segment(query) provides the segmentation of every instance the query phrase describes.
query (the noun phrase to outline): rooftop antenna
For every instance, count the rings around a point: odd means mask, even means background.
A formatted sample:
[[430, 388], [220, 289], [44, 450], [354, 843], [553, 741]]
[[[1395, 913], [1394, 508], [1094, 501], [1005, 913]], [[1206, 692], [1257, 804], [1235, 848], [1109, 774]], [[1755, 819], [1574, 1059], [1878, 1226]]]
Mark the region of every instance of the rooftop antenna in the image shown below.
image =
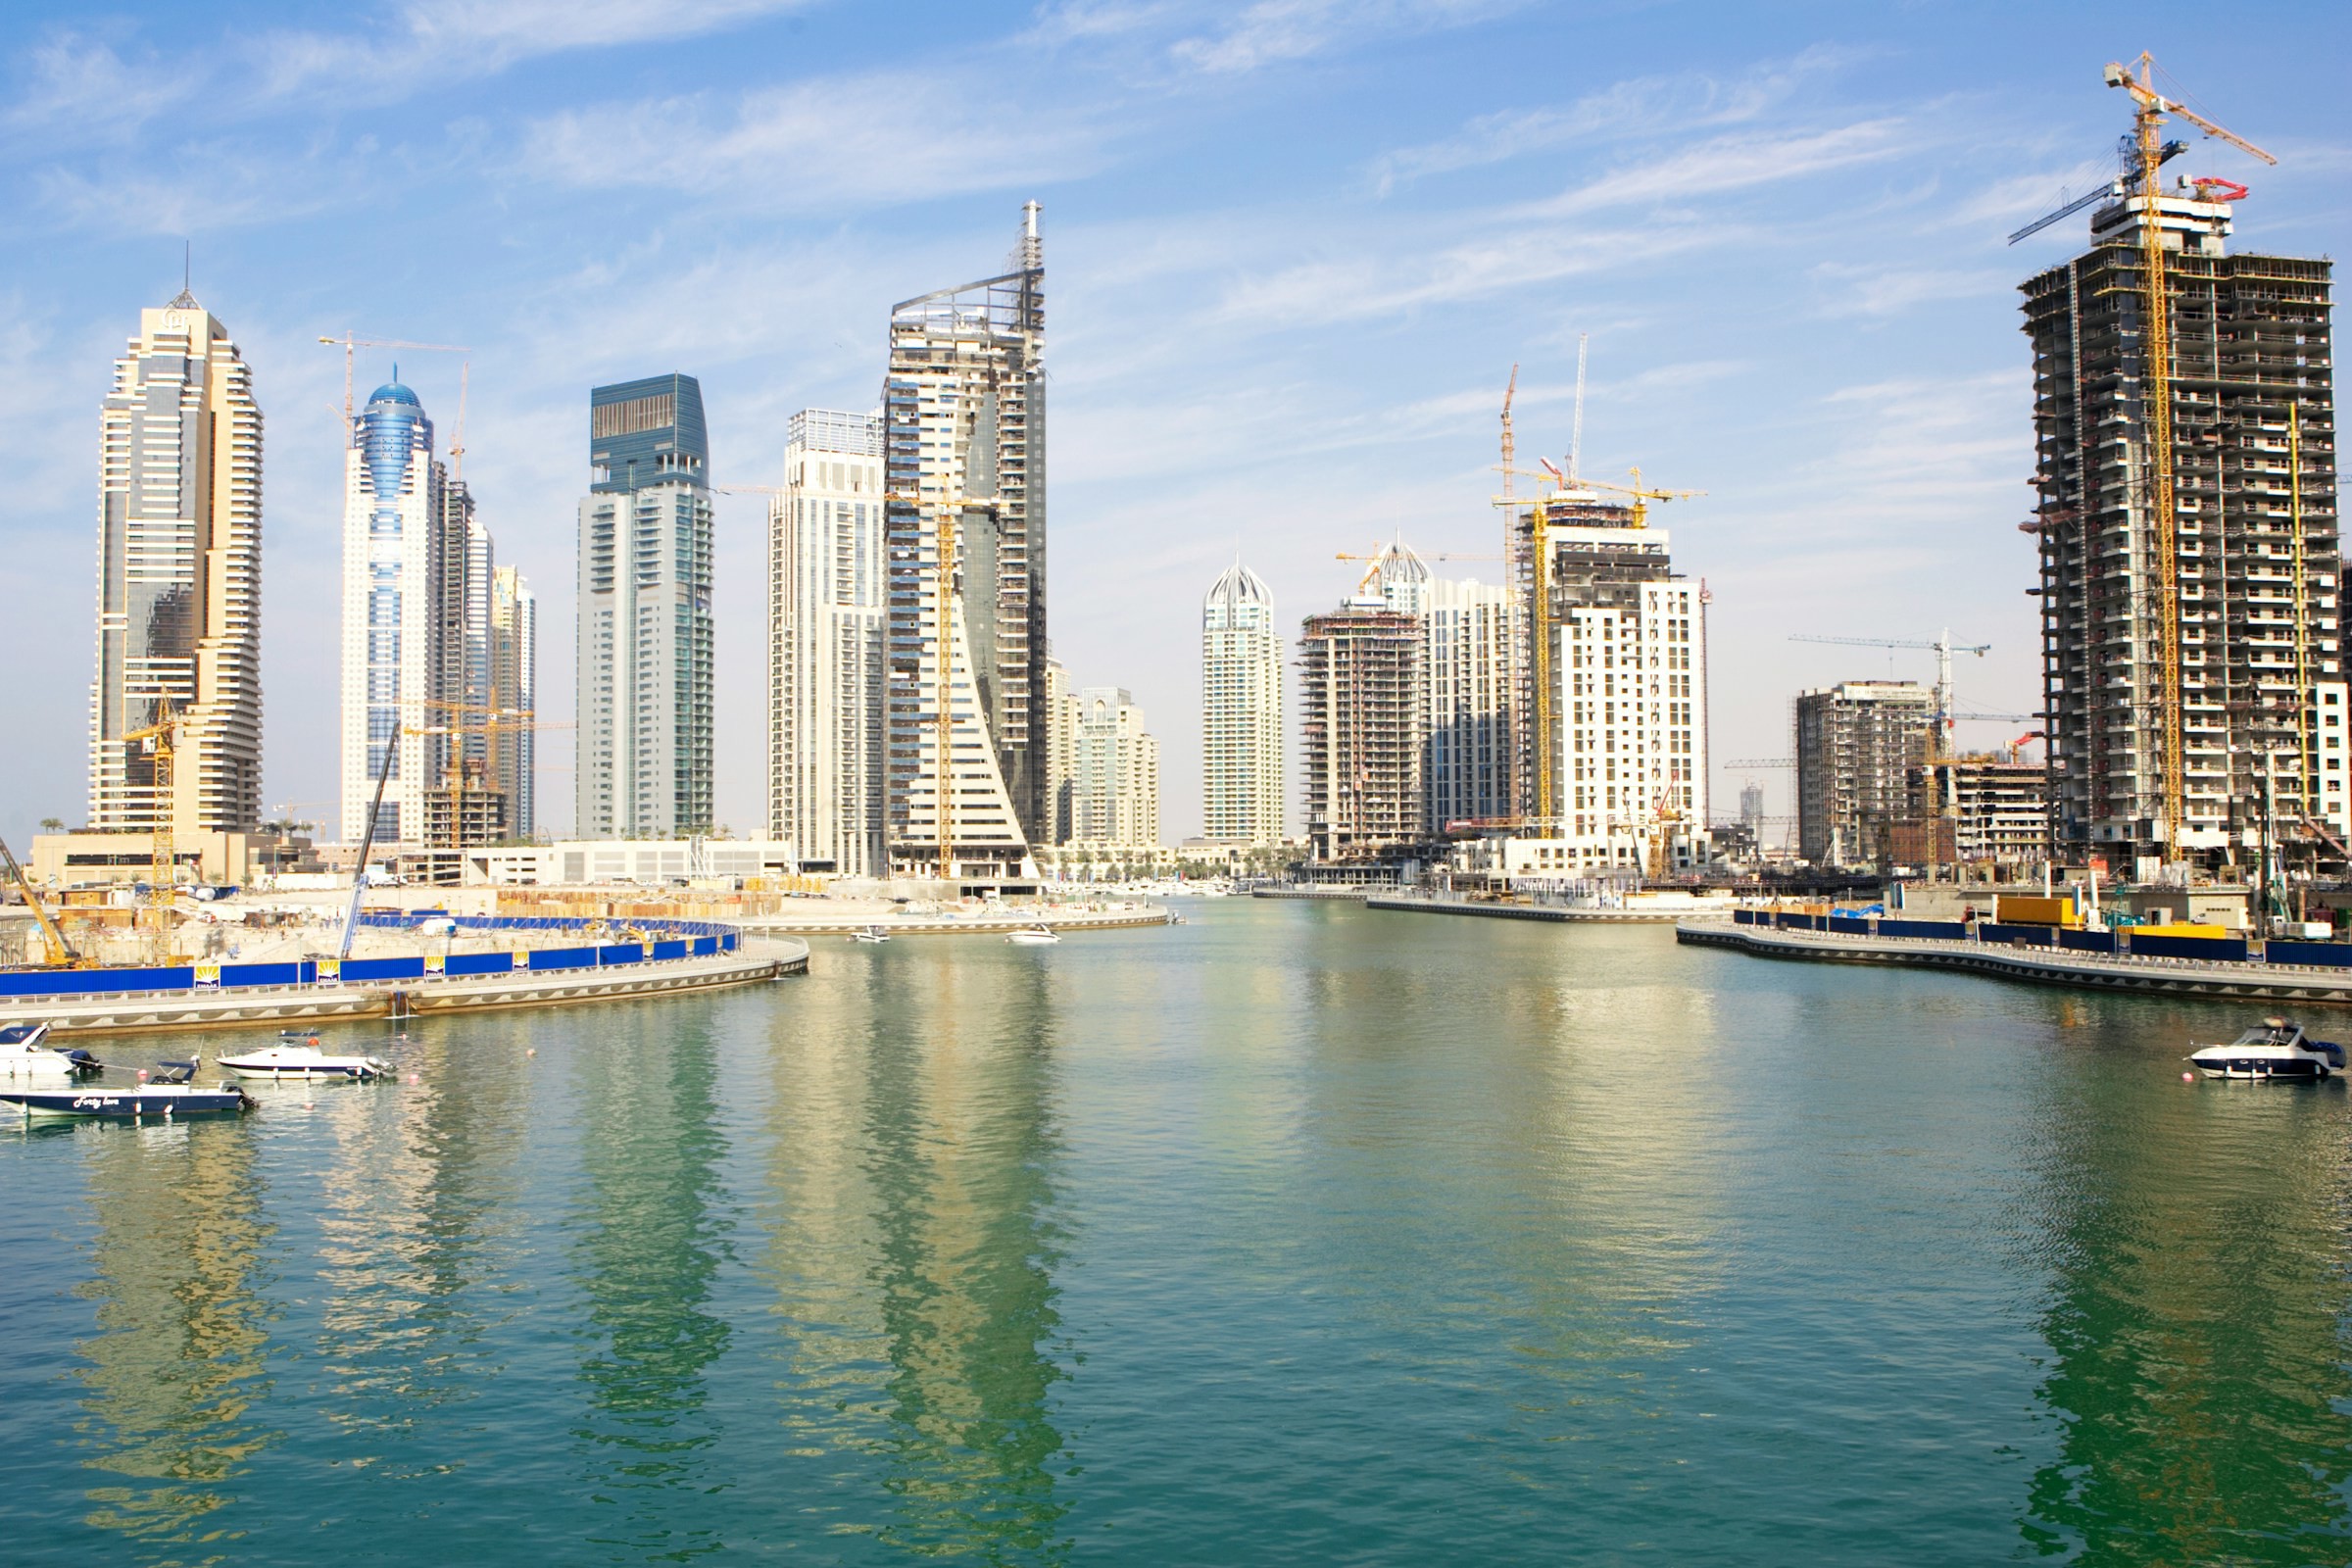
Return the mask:
[[463, 460], [465, 453], [465, 428], [469, 376], [469, 360], [462, 362], [461, 378], [461, 403], [453, 441], [450, 450], [453, 466], [453, 479], [463, 483]]
[[1578, 479], [1584, 419], [1589, 333], [1580, 332], [1578, 361], [1571, 446], [1569, 451], [1566, 477], [1571, 487]]
[[192, 239], [183, 238], [183, 294], [192, 293]]

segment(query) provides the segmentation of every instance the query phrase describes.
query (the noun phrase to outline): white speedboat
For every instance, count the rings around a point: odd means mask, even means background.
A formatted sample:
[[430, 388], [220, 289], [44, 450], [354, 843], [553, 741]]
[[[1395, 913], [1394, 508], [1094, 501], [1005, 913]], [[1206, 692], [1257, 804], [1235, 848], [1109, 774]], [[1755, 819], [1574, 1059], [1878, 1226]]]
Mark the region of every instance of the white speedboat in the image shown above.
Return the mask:
[[256, 1051], [219, 1057], [219, 1065], [242, 1078], [307, 1082], [370, 1080], [390, 1075], [394, 1069], [390, 1063], [372, 1055], [340, 1055], [323, 1053], [317, 1035], [301, 1031], [283, 1031], [275, 1044]]
[[2309, 1040], [2301, 1026], [2275, 1016], [2246, 1031], [2234, 1042], [2201, 1047], [2186, 1058], [2208, 1077], [2249, 1080], [2321, 1080], [2345, 1069], [2345, 1049], [2336, 1043]]
[[84, 1051], [54, 1048], [45, 1043], [52, 1027], [46, 1022], [0, 1026], [0, 1079], [61, 1083], [101, 1070], [103, 1065]]
[[1017, 945], [1055, 945], [1061, 940], [1051, 928], [1041, 924], [1033, 927], [1015, 931], [1007, 935], [1006, 942]]
[[879, 944], [889, 942], [890, 936], [877, 925], [852, 934], [852, 941], [863, 944]]

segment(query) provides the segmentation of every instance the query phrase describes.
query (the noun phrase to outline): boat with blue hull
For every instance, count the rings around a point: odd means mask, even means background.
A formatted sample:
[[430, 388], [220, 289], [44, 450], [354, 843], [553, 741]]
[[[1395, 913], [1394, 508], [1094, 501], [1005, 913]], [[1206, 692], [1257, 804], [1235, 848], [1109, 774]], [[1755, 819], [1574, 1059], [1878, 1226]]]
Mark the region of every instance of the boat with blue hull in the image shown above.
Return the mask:
[[86, 1086], [56, 1089], [30, 1088], [22, 1089], [0, 1088], [0, 1104], [16, 1105], [25, 1118], [94, 1118], [127, 1120], [170, 1120], [193, 1116], [239, 1113], [256, 1108], [259, 1102], [225, 1079], [215, 1089], [195, 1084], [198, 1060], [165, 1062], [145, 1082], [125, 1087]]
[[2254, 1081], [2320, 1081], [2346, 1069], [2346, 1053], [2340, 1044], [2310, 1039], [2300, 1025], [2278, 1017], [2270, 1017], [2259, 1026], [2245, 1030], [2235, 1042], [2207, 1046], [2193, 1052], [2187, 1059], [2207, 1077]]

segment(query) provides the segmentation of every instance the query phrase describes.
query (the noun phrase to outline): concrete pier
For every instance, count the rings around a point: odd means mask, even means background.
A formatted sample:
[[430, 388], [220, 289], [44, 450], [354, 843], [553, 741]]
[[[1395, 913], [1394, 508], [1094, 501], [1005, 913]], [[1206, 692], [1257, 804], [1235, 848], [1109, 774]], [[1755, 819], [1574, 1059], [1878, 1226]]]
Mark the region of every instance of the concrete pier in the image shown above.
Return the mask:
[[1759, 956], [1809, 961], [1955, 969], [2025, 983], [2075, 989], [2352, 1006], [2352, 970], [2265, 963], [2084, 953], [2045, 948], [2020, 948], [1972, 941], [1848, 935], [1736, 924], [1724, 918], [1681, 921], [1676, 928], [1678, 943], [1731, 948]]
[[733, 954], [618, 966], [383, 983], [112, 994], [0, 1004], [0, 1019], [10, 1022], [49, 1022], [57, 1037], [158, 1029], [271, 1027], [377, 1018], [461, 1011], [570, 1004], [745, 985], [806, 972], [810, 953], [807, 942], [777, 939], [747, 942]]

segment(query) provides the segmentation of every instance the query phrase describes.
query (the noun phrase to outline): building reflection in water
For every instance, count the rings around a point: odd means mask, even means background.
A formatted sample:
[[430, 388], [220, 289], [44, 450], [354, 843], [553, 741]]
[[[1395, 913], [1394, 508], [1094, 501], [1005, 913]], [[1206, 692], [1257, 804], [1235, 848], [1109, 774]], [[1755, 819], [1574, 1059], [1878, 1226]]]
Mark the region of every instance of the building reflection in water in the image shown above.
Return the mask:
[[706, 1372], [727, 1349], [733, 1331], [710, 1306], [715, 1280], [729, 1253], [730, 1216], [719, 1168], [727, 1148], [719, 1110], [719, 1070], [708, 1013], [639, 1008], [616, 1016], [578, 1061], [585, 1196], [573, 1220], [572, 1263], [585, 1305], [579, 1372], [589, 1401], [577, 1436], [587, 1448], [589, 1495], [601, 1506], [581, 1526], [592, 1542], [665, 1556], [714, 1551], [725, 1544], [717, 1522], [676, 1505], [678, 1492], [713, 1487], [703, 1466], [722, 1428], [709, 1406]]
[[95, 1221], [86, 1293], [95, 1298], [97, 1333], [77, 1344], [85, 1392], [82, 1433], [95, 1451], [85, 1463], [118, 1479], [90, 1488], [89, 1525], [151, 1543], [195, 1543], [216, 1539], [220, 1528], [209, 1516], [234, 1499], [231, 1484], [278, 1435], [256, 1417], [271, 1387], [266, 1357], [270, 1317], [259, 1293], [271, 1230], [261, 1221], [253, 1144], [244, 1127], [224, 1122], [137, 1127], [88, 1126], [54, 1135], [88, 1139], [87, 1193]]
[[318, 1354], [332, 1369], [322, 1413], [339, 1431], [340, 1462], [371, 1465], [378, 1480], [432, 1473], [446, 1464], [446, 1454], [404, 1446], [433, 1434], [443, 1409], [478, 1397], [504, 1361], [495, 1349], [498, 1286], [512, 1264], [499, 1244], [516, 1228], [516, 1193], [529, 1105], [527, 1097], [475, 1091], [484, 1056], [519, 1057], [521, 1034], [512, 1020], [422, 1024], [394, 1047], [420, 1081], [393, 1088], [264, 1086], [260, 1092], [287, 1105], [305, 1102], [323, 1134], [325, 1170], [303, 1197], [318, 1227], [318, 1261], [321, 1290]]
[[784, 1419], [797, 1456], [826, 1475], [812, 1528], [869, 1534], [914, 1554], [1058, 1559], [1067, 1549], [1054, 1475], [1065, 1446], [1049, 1405], [1061, 1372], [1054, 1269], [1062, 1253], [1053, 1171], [1060, 1151], [1054, 1113], [1056, 1018], [1046, 965], [1025, 952], [906, 941], [811, 982], [786, 1043], [774, 1047], [777, 1134], [771, 1167], [776, 1238], [769, 1265], [790, 1348]]
[[[2071, 1041], [2043, 1099], [2044, 1177], [2022, 1226], [2053, 1290], [2039, 1326], [2051, 1353], [2037, 1394], [2056, 1424], [2055, 1451], [2034, 1476], [2019, 1526], [2030, 1550], [2098, 1563], [2295, 1563], [2346, 1560], [2352, 1549], [2345, 1490], [2352, 1481], [2352, 1375], [2347, 1375], [2347, 1199], [2346, 1106], [2341, 1089], [2180, 1083], [2173, 1073], [2122, 1067], [2088, 1041]], [[2137, 1072], [2144, 1087], [2116, 1082], [2121, 1072]], [[2116, 1015], [2109, 1029], [2130, 1029], [2130, 1015]]]

